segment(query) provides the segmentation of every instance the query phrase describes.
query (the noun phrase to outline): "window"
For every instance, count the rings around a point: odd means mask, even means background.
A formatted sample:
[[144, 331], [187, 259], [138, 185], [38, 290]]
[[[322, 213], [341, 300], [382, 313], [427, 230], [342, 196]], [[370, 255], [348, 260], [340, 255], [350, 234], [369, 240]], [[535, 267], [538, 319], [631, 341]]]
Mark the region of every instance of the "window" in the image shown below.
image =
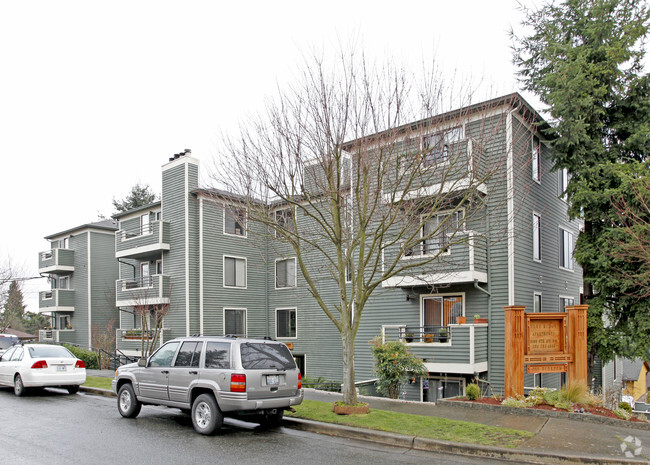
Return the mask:
[[246, 336], [246, 309], [224, 309], [224, 334], [229, 335]]
[[573, 234], [570, 232], [561, 228], [560, 229], [560, 267], [569, 270], [574, 270], [573, 261]]
[[542, 294], [536, 292], [535, 294], [534, 292], [533, 312], [538, 313], [542, 311]]
[[57, 329], [72, 329], [70, 316], [68, 315], [58, 316], [58, 324]]
[[246, 217], [246, 213], [244, 209], [239, 209], [226, 207], [224, 210], [224, 233], [229, 235], [233, 235], [237, 236], [246, 237], [246, 231], [245, 227]]
[[297, 310], [294, 308], [290, 308], [286, 309], [276, 309], [276, 338], [296, 338], [296, 318]]
[[155, 219], [156, 221], [160, 221], [162, 217], [162, 215], [161, 211], [157, 211], [156, 213], [155, 211]]
[[164, 345], [157, 351], [153, 354], [149, 360], [149, 366], [156, 367], [170, 367], [175, 353], [180, 343], [178, 342], [171, 342]]
[[531, 161], [532, 171], [532, 177], [534, 181], [540, 182], [541, 177], [540, 168], [540, 159], [541, 145], [539, 139], [536, 137], [532, 137], [532, 157]]
[[569, 306], [573, 306], [575, 301], [573, 297], [568, 297], [560, 296], [559, 303], [559, 311], [562, 312], [567, 312], [566, 307]]
[[147, 213], [140, 216], [140, 229], [141, 235], [151, 234], [150, 221], [150, 217], [149, 213]]
[[156, 263], [156, 274], [159, 275], [163, 274], [163, 264], [162, 260], [157, 260]]
[[69, 237], [65, 237], [67, 238], [60, 239], [59, 242], [59, 248], [65, 248], [65, 249], [69, 248]]
[[148, 287], [151, 285], [150, 282], [150, 276], [149, 263], [147, 262], [141, 262], [140, 267], [141, 282], [140, 287]]
[[[275, 213], [275, 218], [276, 222], [281, 230], [285, 230], [289, 232], [294, 232], [294, 223], [292, 210], [289, 208], [278, 210]], [[276, 235], [277, 237], [277, 230]]]
[[[463, 307], [463, 296], [442, 296], [440, 297], [427, 297], [423, 299], [423, 326], [446, 326], [455, 323], [457, 316], [463, 316], [464, 312]], [[425, 333], [428, 330], [424, 329]]]
[[224, 274], [223, 283], [224, 287], [229, 287], [246, 288], [247, 284], [246, 275], [246, 258], [230, 257], [224, 256]]
[[182, 344], [175, 361], [174, 364], [175, 367], [198, 367], [202, 348], [204, 343], [200, 342], [191, 341], [187, 341]]
[[541, 215], [534, 213], [533, 216], [533, 259], [537, 261], [541, 261]]
[[566, 191], [570, 180], [570, 176], [567, 169], [563, 168], [558, 171], [558, 188], [559, 192], [558, 194], [562, 199], [566, 201], [567, 199]]
[[69, 277], [67, 276], [62, 276], [64, 277], [59, 277], [58, 284], [58, 288], [61, 289], [69, 289]]
[[424, 223], [421, 235], [423, 239], [422, 244], [422, 255], [445, 253], [449, 252], [449, 239], [462, 228], [463, 211], [456, 211], [458, 212], [441, 214], [434, 216]]
[[296, 258], [289, 258], [291, 259], [276, 260], [276, 283], [275, 285], [276, 289], [294, 287], [296, 287]]
[[445, 163], [448, 159], [448, 155], [449, 145], [462, 139], [462, 127], [457, 127], [448, 130], [424, 136], [422, 139], [422, 144], [421, 148], [424, 152], [423, 161], [423, 166], [433, 166], [439, 163]]
[[205, 368], [228, 369], [230, 368], [230, 343], [224, 342], [208, 342], [207, 345], [205, 359]]
[[286, 345], [277, 343], [244, 343], [240, 344], [241, 361], [243, 369], [276, 370], [290, 370], [296, 368], [296, 364], [291, 353]]

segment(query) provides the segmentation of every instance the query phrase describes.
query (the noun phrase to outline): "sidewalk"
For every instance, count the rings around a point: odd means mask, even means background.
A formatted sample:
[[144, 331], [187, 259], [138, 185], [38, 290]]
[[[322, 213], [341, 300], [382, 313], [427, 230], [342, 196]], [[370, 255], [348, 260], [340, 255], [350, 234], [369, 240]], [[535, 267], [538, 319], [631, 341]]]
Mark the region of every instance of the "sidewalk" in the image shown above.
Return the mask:
[[[575, 419], [503, 412], [498, 408], [486, 409], [472, 408], [459, 403], [446, 402], [440, 405], [428, 403], [394, 400], [383, 398], [359, 396], [359, 400], [370, 404], [371, 408], [412, 414], [433, 416], [455, 420], [460, 420], [533, 432], [535, 436], [513, 449], [509, 449], [416, 438], [398, 434], [367, 430], [285, 417], [285, 426], [320, 433], [377, 442], [411, 448], [449, 453], [498, 458], [534, 463], [578, 463], [611, 464], [649, 463], [645, 457], [650, 457], [650, 424], [636, 425], [632, 422], [614, 421], [610, 424], [593, 423], [588, 416], [576, 414]], [[305, 399], [333, 402], [342, 398], [341, 394], [305, 389]], [[112, 371], [87, 370], [88, 376], [114, 377]], [[107, 395], [99, 390], [81, 387], [87, 392]], [[621, 440], [630, 438], [634, 446], [625, 445]]]

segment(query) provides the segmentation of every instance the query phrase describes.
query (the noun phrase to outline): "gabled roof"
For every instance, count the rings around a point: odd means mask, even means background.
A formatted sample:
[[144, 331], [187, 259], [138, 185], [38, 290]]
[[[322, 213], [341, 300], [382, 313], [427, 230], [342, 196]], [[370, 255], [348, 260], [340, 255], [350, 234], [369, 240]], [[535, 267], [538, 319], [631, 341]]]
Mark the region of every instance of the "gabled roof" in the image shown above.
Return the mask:
[[645, 362], [641, 359], [636, 359], [632, 360], [628, 359], [622, 359], [622, 381], [636, 381], [638, 380], [643, 366]]
[[113, 219], [107, 219], [96, 222], [80, 225], [76, 227], [72, 228], [53, 234], [44, 237], [46, 240], [50, 240], [56, 237], [60, 236], [64, 236], [83, 229], [91, 229], [112, 231], [116, 231], [118, 228], [117, 221]]

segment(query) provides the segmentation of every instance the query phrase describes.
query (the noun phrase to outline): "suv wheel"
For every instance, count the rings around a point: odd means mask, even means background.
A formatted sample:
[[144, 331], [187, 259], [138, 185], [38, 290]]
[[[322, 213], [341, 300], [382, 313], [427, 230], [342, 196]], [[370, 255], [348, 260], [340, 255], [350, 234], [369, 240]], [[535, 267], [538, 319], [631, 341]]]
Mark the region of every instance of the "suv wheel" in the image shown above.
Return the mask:
[[17, 374], [14, 379], [14, 393], [15, 395], [20, 397], [24, 395], [26, 391], [26, 388], [25, 388], [20, 374]]
[[223, 416], [218, 406], [214, 397], [210, 394], [201, 394], [193, 401], [191, 416], [194, 429], [199, 433], [205, 435], [212, 435], [223, 423]]
[[117, 401], [119, 413], [126, 418], [133, 418], [137, 416], [141, 410], [142, 404], [137, 400], [132, 386], [130, 383], [126, 383], [119, 388]]
[[272, 428], [279, 427], [282, 422], [284, 411], [283, 409], [273, 409], [263, 413], [258, 417], [260, 424], [263, 428]]

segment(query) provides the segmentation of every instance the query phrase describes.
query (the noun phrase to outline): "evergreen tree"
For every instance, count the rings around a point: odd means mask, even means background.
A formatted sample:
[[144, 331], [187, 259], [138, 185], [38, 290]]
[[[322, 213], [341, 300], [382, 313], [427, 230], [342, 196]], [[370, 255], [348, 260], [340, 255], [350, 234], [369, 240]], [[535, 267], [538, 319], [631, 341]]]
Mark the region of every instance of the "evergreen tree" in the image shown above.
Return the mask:
[[152, 191], [148, 185], [140, 185], [139, 183], [132, 187], [130, 192], [123, 200], [117, 200], [113, 198], [112, 202], [115, 209], [115, 214], [119, 213], [156, 202], [158, 198], [156, 194]]
[[23, 322], [25, 306], [23, 302], [23, 294], [17, 281], [13, 280], [10, 284], [3, 314], [4, 326], [19, 330], [23, 330]]
[[608, 252], [618, 243], [621, 224], [612, 200], [627, 197], [626, 180], [628, 176], [646, 176], [648, 155], [650, 151], [650, 87], [647, 75], [643, 75], [644, 40], [648, 32], [649, 10], [644, 2], [636, 0], [567, 0], [559, 4], [549, 3], [536, 10], [525, 9], [524, 26], [531, 28], [532, 34], [522, 38], [515, 38], [514, 61], [519, 67], [520, 79], [526, 89], [537, 94], [546, 105], [551, 116], [551, 127], [545, 130], [552, 145], [556, 168], [568, 170], [570, 178], [566, 192], [571, 217], [584, 219], [584, 231], [579, 234], [574, 256], [583, 269], [585, 284], [583, 299], [589, 304], [589, 333], [590, 352], [606, 360], [616, 355], [643, 356], [650, 346], [650, 305], [647, 299], [639, 299], [638, 282], [629, 277], [638, 275], [639, 261], [627, 261]]

